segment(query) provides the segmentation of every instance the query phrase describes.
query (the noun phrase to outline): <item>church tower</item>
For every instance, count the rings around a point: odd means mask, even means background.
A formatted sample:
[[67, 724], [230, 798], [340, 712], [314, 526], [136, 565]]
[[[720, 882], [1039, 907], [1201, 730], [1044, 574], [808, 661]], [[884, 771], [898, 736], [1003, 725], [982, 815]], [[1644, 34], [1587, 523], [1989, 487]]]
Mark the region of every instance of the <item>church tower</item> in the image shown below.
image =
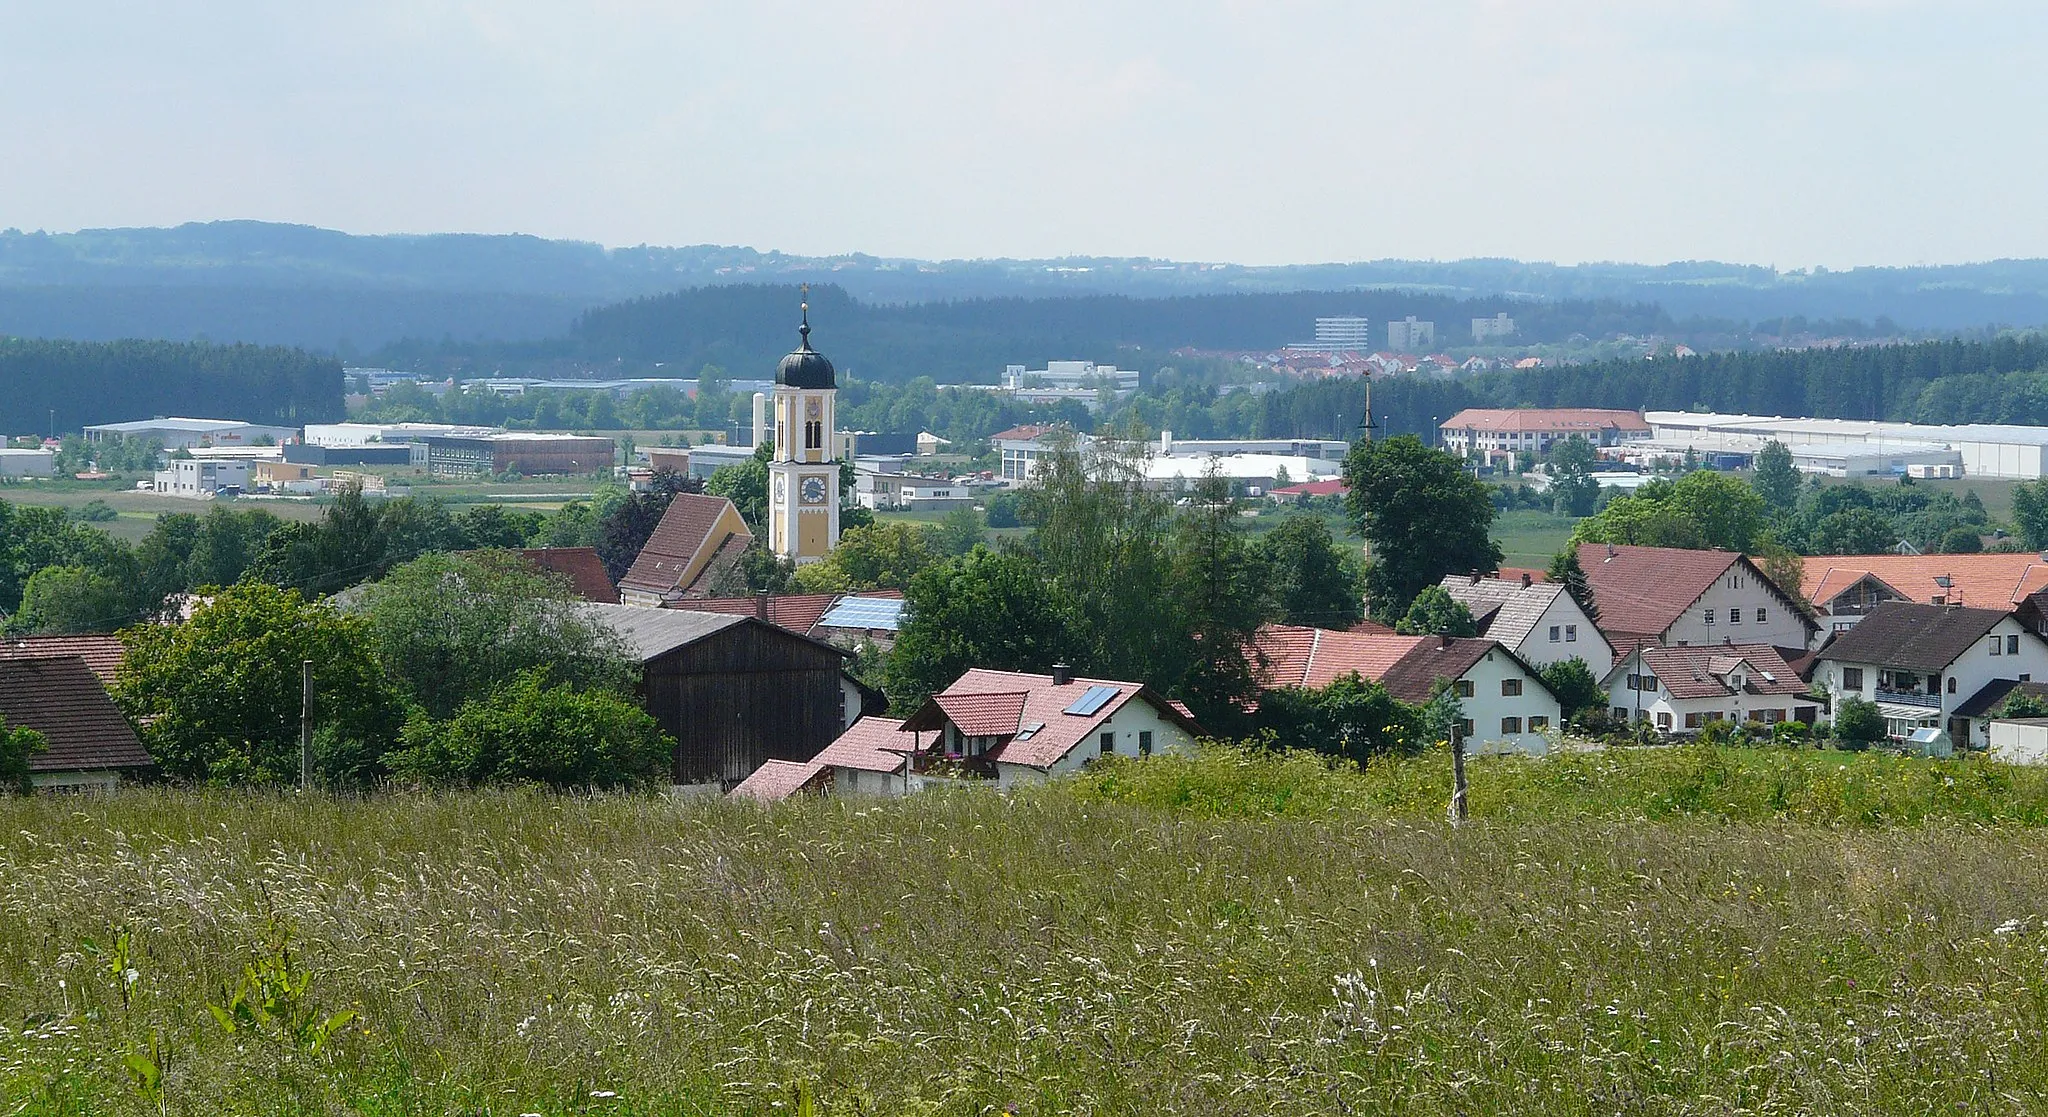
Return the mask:
[[834, 447], [836, 384], [833, 364], [809, 346], [808, 288], [806, 284], [799, 347], [779, 363], [771, 404], [774, 420], [774, 444], [769, 466], [769, 551], [802, 565], [819, 560], [838, 542], [840, 527], [840, 467]]

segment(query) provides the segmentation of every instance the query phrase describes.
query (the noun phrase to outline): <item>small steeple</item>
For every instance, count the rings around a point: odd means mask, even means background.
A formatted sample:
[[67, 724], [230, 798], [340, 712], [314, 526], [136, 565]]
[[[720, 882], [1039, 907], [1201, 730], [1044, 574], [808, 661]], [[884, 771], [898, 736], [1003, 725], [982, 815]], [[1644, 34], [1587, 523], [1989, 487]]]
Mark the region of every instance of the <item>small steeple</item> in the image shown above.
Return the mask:
[[800, 304], [801, 311], [800, 338], [800, 351], [806, 351], [811, 350], [807, 340], [811, 329], [808, 324], [808, 297], [809, 285], [807, 282], [800, 285], [801, 296], [802, 300]]

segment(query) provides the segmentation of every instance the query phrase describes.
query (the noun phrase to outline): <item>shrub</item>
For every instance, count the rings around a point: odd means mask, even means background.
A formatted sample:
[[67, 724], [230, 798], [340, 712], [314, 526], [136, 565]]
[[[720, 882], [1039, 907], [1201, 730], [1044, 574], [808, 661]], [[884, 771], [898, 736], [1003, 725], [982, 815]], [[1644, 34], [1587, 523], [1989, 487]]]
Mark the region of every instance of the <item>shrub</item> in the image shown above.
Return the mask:
[[1834, 736], [1849, 748], [1863, 748], [1885, 737], [1885, 724], [1883, 715], [1874, 702], [1856, 697], [1848, 697], [1841, 701], [1835, 715], [1833, 726]]
[[0, 793], [11, 792], [26, 795], [32, 790], [29, 762], [32, 757], [47, 750], [47, 740], [41, 732], [24, 727], [10, 729], [0, 719]]
[[565, 685], [549, 685], [544, 668], [522, 672], [516, 681], [482, 699], [467, 701], [447, 723], [416, 714], [403, 729], [404, 748], [387, 757], [394, 775], [424, 783], [473, 785], [532, 782], [559, 788], [619, 788], [648, 784], [670, 770], [674, 745], [653, 719], [631, 700], [606, 691], [577, 691]]
[[1812, 729], [1806, 723], [1794, 720], [1788, 720], [1777, 723], [1772, 729], [1771, 736], [1773, 745], [1786, 748], [1800, 748], [1808, 744], [1811, 739]]

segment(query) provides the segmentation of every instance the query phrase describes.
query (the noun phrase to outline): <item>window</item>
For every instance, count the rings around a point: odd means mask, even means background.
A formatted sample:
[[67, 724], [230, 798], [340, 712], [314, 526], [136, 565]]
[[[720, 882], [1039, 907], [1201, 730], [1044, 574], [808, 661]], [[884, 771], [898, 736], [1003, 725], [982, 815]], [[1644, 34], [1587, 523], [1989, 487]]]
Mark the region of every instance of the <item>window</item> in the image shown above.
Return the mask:
[[1528, 718], [1527, 727], [1529, 732], [1540, 732], [1549, 729], [1549, 718], [1545, 715], [1533, 715]]
[[1578, 639], [1578, 626], [1574, 624], [1566, 626], [1566, 642], [1576, 642]]
[[1759, 607], [1756, 611], [1755, 620], [1758, 624], [1768, 623], [1768, 616], [1767, 609], [1763, 607]]
[[1551, 643], [1559, 642], [1561, 629], [1559, 625], [1551, 625], [1548, 631], [1548, 638]]
[[1628, 719], [1629, 711], [1624, 707], [1615, 707], [1610, 710], [1612, 715], [1615, 720], [1624, 722]]
[[1998, 656], [2002, 654], [2003, 642], [1999, 636], [1994, 635], [1990, 639], [1990, 654], [1993, 656]]
[[1107, 756], [1112, 755], [1115, 750], [1115, 732], [1105, 732], [1100, 735], [1100, 751], [1102, 755]]
[[1153, 751], [1153, 733], [1149, 731], [1139, 731], [1138, 736], [1138, 743], [1140, 756], [1150, 756]]
[[1456, 729], [1461, 739], [1469, 738], [1474, 733], [1474, 722], [1470, 719], [1460, 719], [1457, 723]]
[[1844, 690], [1860, 693], [1864, 688], [1863, 672], [1862, 668], [1846, 667], [1841, 670], [1841, 685]]
[[1703, 618], [1704, 623], [1708, 625], [1714, 624], [1717, 613], [1713, 608], [1709, 608], [1704, 611]]
[[1697, 729], [1701, 727], [1703, 723], [1701, 714], [1697, 712], [1690, 712], [1685, 715], [1684, 725], [1688, 729]]
[[1518, 717], [1509, 716], [1501, 718], [1501, 734], [1506, 735], [1514, 735], [1522, 732], [1522, 720]]
[[2006, 654], [2013, 655], [2019, 654], [2019, 636], [2016, 634], [2005, 636], [2005, 648]]
[[1730, 608], [1729, 613], [1729, 624], [1738, 624], [1742, 623], [1742, 614], [1740, 608]]
[[1471, 698], [1475, 693], [1473, 681], [1466, 679], [1459, 679], [1454, 682], [1455, 693], [1462, 698]]
[[1660, 711], [1655, 715], [1657, 728], [1661, 731], [1669, 731], [1672, 727], [1673, 721], [1671, 713]]
[[1523, 684], [1521, 679], [1515, 678], [1501, 680], [1500, 688], [1502, 696], [1508, 697], [1519, 696], [1523, 693]]
[[1632, 674], [1627, 677], [1626, 686], [1632, 690], [1646, 692], [1653, 692], [1658, 690], [1659, 680], [1653, 675]]

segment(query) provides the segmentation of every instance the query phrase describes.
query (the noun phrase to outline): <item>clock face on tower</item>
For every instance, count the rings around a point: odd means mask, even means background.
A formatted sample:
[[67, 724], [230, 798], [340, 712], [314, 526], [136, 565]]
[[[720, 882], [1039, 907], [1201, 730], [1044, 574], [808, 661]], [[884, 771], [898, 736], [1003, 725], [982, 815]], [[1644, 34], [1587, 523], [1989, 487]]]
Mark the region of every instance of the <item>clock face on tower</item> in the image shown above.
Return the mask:
[[809, 505], [815, 505], [824, 503], [826, 496], [826, 485], [822, 478], [815, 476], [803, 478], [800, 488], [802, 503]]
[[784, 499], [786, 481], [783, 476], [777, 475], [774, 479], [774, 498], [778, 503]]

